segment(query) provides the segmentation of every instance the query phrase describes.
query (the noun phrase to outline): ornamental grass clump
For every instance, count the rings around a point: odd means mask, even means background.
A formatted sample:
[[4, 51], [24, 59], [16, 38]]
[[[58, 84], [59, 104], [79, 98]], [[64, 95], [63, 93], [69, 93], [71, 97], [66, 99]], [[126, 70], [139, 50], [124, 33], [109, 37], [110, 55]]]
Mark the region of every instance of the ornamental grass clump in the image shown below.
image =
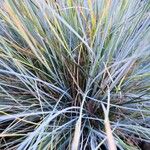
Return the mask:
[[1, 2], [0, 13], [0, 149], [9, 150], [70, 150], [97, 150], [102, 149], [117, 150], [133, 150], [142, 149], [141, 145], [150, 143], [150, 0], [42, 0], [5, 0]]

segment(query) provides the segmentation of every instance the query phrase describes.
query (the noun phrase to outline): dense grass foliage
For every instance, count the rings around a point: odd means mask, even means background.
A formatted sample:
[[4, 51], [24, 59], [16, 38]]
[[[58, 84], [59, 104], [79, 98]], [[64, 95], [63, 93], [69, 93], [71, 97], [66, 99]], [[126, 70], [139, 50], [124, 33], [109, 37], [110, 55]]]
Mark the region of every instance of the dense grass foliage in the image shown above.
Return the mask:
[[76, 149], [85, 150], [112, 149], [129, 150], [140, 149], [140, 142], [150, 142], [150, 0], [55, 0], [4, 0], [0, 9], [0, 149], [12, 150], [16, 149], [21, 150], [78, 150]]

